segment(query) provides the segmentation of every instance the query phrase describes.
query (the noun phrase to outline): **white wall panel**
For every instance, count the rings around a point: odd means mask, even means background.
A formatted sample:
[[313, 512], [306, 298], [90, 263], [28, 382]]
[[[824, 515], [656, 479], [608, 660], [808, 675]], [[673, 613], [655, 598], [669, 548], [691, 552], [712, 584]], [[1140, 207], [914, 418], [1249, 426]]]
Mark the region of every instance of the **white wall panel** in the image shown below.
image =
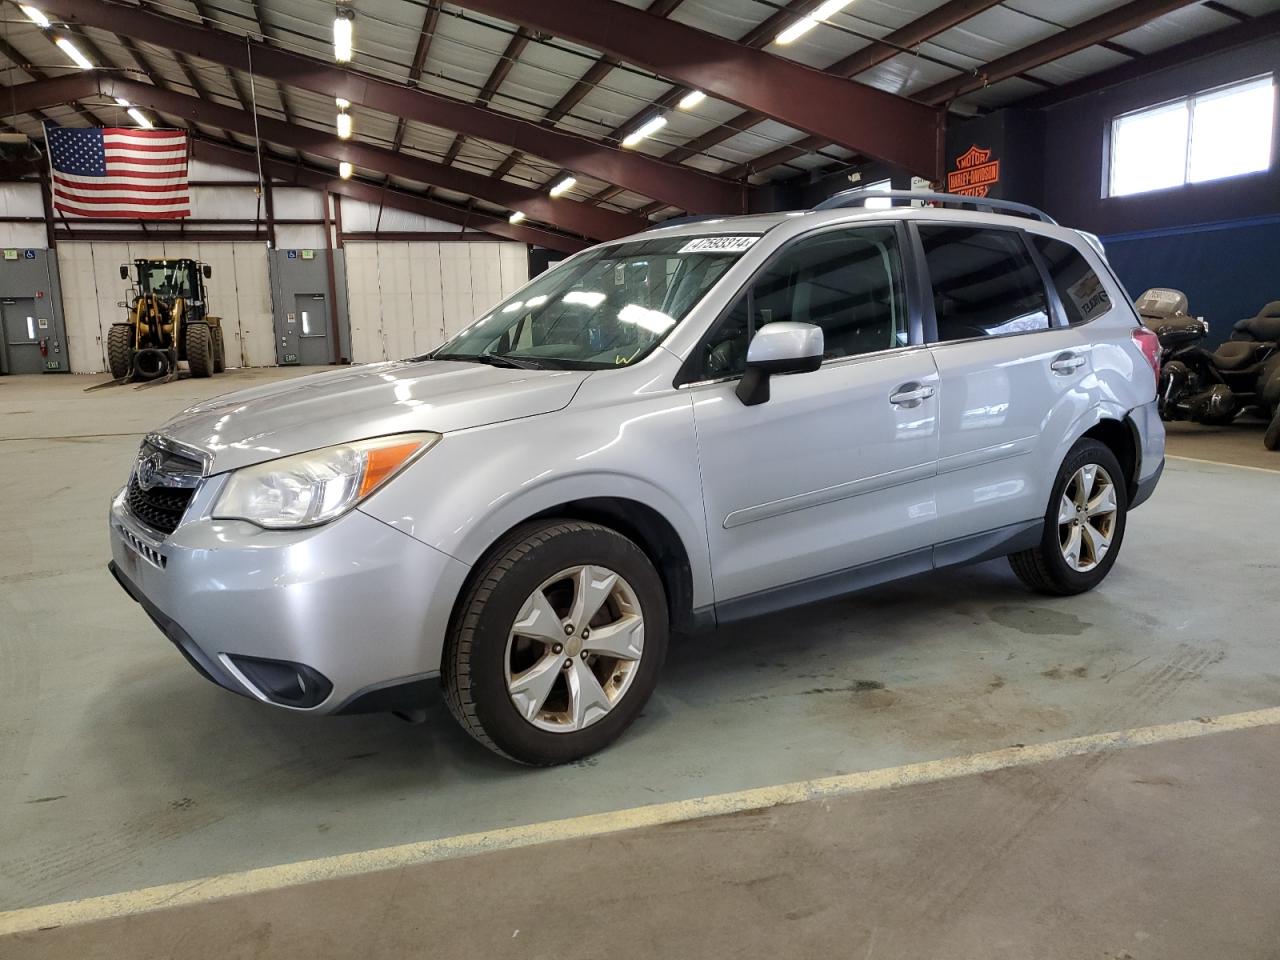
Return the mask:
[[230, 245], [233, 252], [237, 313], [240, 330], [240, 359], [236, 365], [253, 366], [270, 366], [276, 363], [275, 339], [267, 251], [264, 243], [237, 242]]
[[78, 373], [99, 373], [107, 369], [105, 353], [106, 332], [113, 323], [124, 321], [127, 309], [118, 306], [119, 301], [127, 299], [128, 283], [119, 278], [119, 266], [138, 258], [195, 257], [211, 264], [213, 276], [208, 283], [211, 313], [224, 319], [228, 366], [275, 364], [274, 340], [265, 244], [249, 242], [192, 244], [189, 240], [127, 243], [113, 242], [60, 242], [58, 253], [71, 371]]
[[524, 245], [493, 242], [424, 242], [360, 241], [345, 244], [352, 337], [353, 361], [368, 362], [418, 355], [429, 351], [471, 322], [527, 279], [527, 263]]

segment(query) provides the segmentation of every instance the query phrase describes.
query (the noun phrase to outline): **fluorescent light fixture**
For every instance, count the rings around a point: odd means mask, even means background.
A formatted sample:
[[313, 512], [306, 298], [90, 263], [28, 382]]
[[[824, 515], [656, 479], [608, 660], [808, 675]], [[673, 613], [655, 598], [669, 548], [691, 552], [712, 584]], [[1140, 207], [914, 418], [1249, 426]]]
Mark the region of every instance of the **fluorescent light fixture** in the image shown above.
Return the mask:
[[131, 107], [126, 111], [132, 119], [141, 127], [145, 129], [151, 129], [153, 126], [152, 122], [136, 108]]
[[562, 296], [562, 302], [568, 304], [583, 305], [594, 308], [598, 306], [605, 301], [606, 296], [603, 292], [589, 291], [571, 291]]
[[351, 115], [345, 112], [337, 114], [336, 121], [336, 134], [341, 139], [348, 139], [352, 136], [353, 130], [353, 124]]
[[55, 44], [82, 69], [87, 70], [95, 69], [94, 65], [74, 44], [71, 40], [65, 37], [60, 36], [55, 39]]
[[50, 22], [46, 15], [41, 11], [29, 5], [23, 4], [19, 4], [19, 8], [24, 15], [32, 22], [43, 28], [50, 28]]
[[353, 166], [350, 162], [344, 161], [339, 162], [339, 174], [342, 179], [350, 179], [353, 173]]
[[115, 102], [119, 105], [127, 108], [133, 106], [129, 101], [125, 99], [120, 97], [115, 97]]
[[567, 176], [550, 188], [549, 193], [551, 197], [559, 197], [575, 186], [577, 182], [576, 177], [572, 176]]
[[335, 104], [340, 111], [345, 111], [349, 109], [351, 105], [351, 102], [345, 98], [337, 97], [335, 100]]
[[666, 125], [668, 120], [662, 114], [654, 117], [625, 137], [621, 142], [623, 147], [633, 147], [643, 139], [651, 135]]
[[516, 224], [524, 220], [526, 216], [522, 211], [514, 211], [509, 217], [509, 223]]
[[781, 45], [785, 45], [790, 43], [807, 33], [819, 23], [825, 21], [848, 5], [853, 0], [827, 0], [811, 14], [796, 21], [780, 32], [775, 38], [775, 42]]
[[677, 105], [679, 110], [689, 110], [696, 106], [704, 100], [706, 95], [703, 91], [694, 89], [681, 98]]
[[353, 49], [353, 38], [354, 12], [347, 7], [339, 6], [333, 24], [333, 34], [334, 60], [341, 63], [351, 62]]

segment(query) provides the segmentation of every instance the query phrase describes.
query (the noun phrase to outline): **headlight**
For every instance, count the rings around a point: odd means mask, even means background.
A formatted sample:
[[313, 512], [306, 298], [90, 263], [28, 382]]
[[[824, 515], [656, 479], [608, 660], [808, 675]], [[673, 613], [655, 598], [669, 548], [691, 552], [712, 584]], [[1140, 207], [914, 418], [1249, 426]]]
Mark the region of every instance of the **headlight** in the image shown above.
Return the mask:
[[216, 519], [243, 519], [267, 528], [282, 529], [314, 526], [337, 518], [380, 487], [441, 439], [439, 434], [422, 432], [396, 435], [342, 444], [258, 464], [233, 472], [212, 513]]

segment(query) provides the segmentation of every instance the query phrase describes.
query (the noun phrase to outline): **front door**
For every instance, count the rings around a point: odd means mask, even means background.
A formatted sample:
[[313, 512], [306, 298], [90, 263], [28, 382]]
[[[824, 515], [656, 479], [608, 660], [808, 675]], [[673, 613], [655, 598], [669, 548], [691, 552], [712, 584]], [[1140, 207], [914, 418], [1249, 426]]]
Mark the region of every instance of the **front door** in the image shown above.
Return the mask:
[[33, 298], [4, 298], [0, 303], [0, 317], [3, 323], [3, 339], [2, 372], [9, 374], [43, 373], [45, 367], [44, 359], [39, 346], [41, 338], [49, 336], [48, 320], [42, 330]]
[[325, 294], [296, 294], [292, 312], [286, 313], [284, 327], [278, 331], [278, 362], [282, 365], [325, 365], [333, 361], [327, 300]]
[[[898, 231], [892, 225], [823, 230], [785, 247], [713, 329], [699, 351], [692, 389], [717, 610], [722, 620], [838, 593], [884, 577], [929, 569], [935, 528], [934, 475], [939, 444], [936, 401], [937, 373], [929, 350], [919, 345], [904, 290]], [[779, 319], [813, 323], [824, 329], [824, 363], [818, 371], [772, 377], [768, 402], [745, 407], [733, 392], [744, 366], [747, 343], [757, 327]]]

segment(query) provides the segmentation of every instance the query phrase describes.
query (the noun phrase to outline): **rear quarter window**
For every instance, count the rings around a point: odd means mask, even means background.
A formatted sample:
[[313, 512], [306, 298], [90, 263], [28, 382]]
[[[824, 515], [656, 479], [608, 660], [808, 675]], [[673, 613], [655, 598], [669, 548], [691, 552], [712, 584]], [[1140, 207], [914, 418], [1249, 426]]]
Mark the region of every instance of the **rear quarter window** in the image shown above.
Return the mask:
[[1049, 237], [1032, 234], [1031, 240], [1042, 257], [1070, 325], [1077, 325], [1089, 322], [1108, 312], [1112, 307], [1111, 299], [1101, 279], [1076, 248], [1069, 244]]

